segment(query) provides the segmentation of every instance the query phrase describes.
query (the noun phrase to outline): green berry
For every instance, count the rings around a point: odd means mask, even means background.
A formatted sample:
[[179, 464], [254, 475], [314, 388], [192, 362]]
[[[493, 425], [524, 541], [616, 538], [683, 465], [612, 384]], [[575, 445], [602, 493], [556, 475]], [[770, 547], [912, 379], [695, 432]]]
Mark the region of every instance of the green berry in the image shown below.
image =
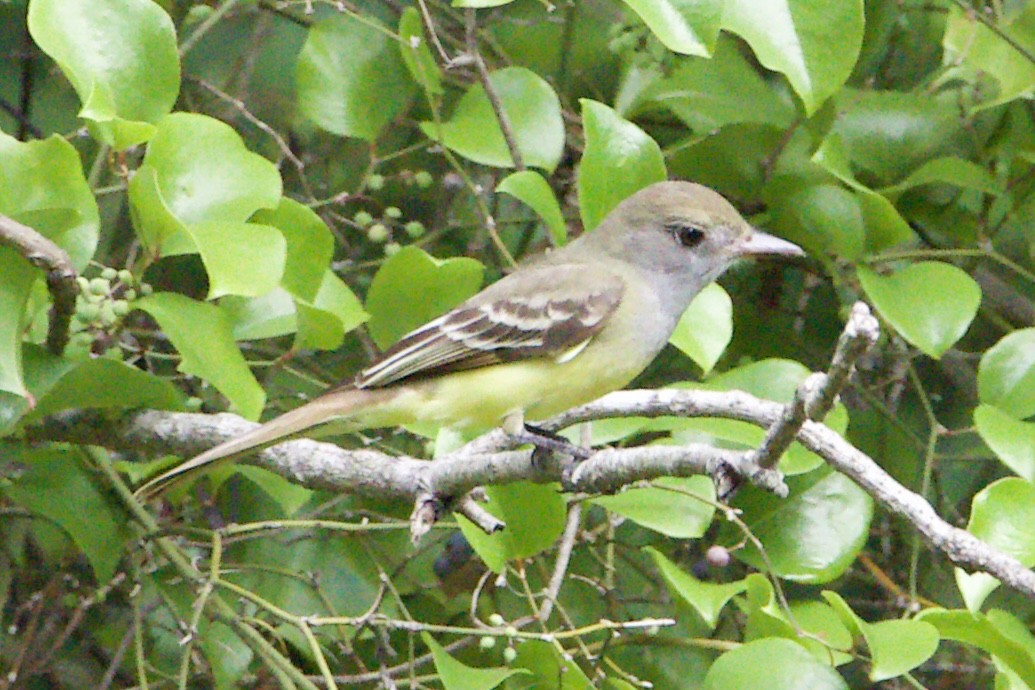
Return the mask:
[[396, 242], [388, 242], [384, 247], [384, 252], [386, 256], [392, 256], [398, 253], [402, 248], [400, 244]]
[[113, 303], [109, 301], [100, 305], [98, 318], [97, 319], [98, 323], [105, 327], [113, 325], [117, 319], [114, 309]]
[[512, 647], [508, 647], [504, 649], [503, 654], [504, 661], [508, 664], [512, 664], [516, 660], [517, 656], [517, 651]]
[[87, 323], [95, 320], [98, 316], [100, 309], [100, 305], [93, 303], [85, 303], [78, 306], [76, 312], [76, 316], [79, 320]]
[[421, 222], [415, 220], [407, 223], [404, 227], [405, 231], [409, 237], [416, 239], [422, 236], [425, 232], [425, 228]]
[[118, 317], [125, 317], [130, 311], [129, 301], [123, 299], [113, 301], [112, 306], [114, 315]]
[[83, 276], [77, 276], [76, 281], [78, 286], [81, 293], [85, 293], [89, 292], [90, 282], [88, 279]]
[[140, 286], [140, 291], [143, 296], [149, 295], [153, 293], [153, 288], [150, 284], [146, 283], [142, 283]]
[[389, 236], [389, 230], [383, 223], [375, 223], [368, 228], [367, 233], [368, 238], [373, 242], [382, 243], [388, 240]]
[[111, 287], [110, 280], [103, 278], [93, 278], [88, 285], [91, 293], [99, 296], [108, 294]]
[[137, 299], [137, 291], [131, 288], [126, 290], [123, 296], [125, 300], [131, 302]]
[[360, 210], [353, 216], [353, 220], [358, 226], [365, 227], [369, 225], [373, 222], [373, 217], [369, 212]]
[[114, 268], [109, 267], [105, 267], [101, 272], [100, 276], [105, 279], [109, 281], [115, 280], [118, 275], [118, 271]]
[[504, 624], [505, 620], [501, 614], [494, 613], [489, 616], [488, 621], [491, 625], [496, 626], [501, 626]]
[[396, 220], [402, 217], [402, 213], [400, 209], [393, 206], [388, 206], [384, 211], [384, 217], [391, 219]]
[[487, 636], [480, 638], [479, 643], [479, 648], [486, 650], [494, 648], [496, 644], [496, 638]]
[[185, 402], [185, 406], [187, 410], [192, 412], [196, 412], [200, 411], [203, 405], [203, 402], [201, 398], [194, 396], [188, 398]]
[[367, 187], [373, 191], [378, 191], [384, 188], [385, 180], [384, 175], [376, 174], [377, 173], [370, 175], [367, 181]]
[[184, 20], [184, 25], [189, 27], [196, 25], [209, 18], [215, 11], [213, 8], [206, 5], [194, 5], [188, 12]]
[[119, 281], [125, 285], [131, 285], [134, 281], [134, 277], [131, 271], [127, 269], [122, 269], [118, 271], [118, 277]]
[[512, 625], [508, 625], [504, 630], [504, 634], [508, 637], [514, 637], [519, 633], [516, 627]]
[[430, 172], [423, 170], [415, 172], [414, 180], [417, 186], [422, 189], [425, 189], [429, 187], [433, 184], [434, 179]]

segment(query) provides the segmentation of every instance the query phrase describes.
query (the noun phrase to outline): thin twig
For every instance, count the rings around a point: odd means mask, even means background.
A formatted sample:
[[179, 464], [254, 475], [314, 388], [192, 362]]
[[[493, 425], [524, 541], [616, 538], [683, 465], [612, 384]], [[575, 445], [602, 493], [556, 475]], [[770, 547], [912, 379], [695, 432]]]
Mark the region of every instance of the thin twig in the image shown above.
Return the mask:
[[976, 20], [987, 28], [1020, 54], [1031, 64], [1035, 66], [1035, 55], [1008, 34], [994, 22], [987, 18], [981, 10], [973, 7], [968, 3], [963, 0], [953, 0], [954, 4], [961, 8], [968, 17]]
[[179, 55], [181, 59], [196, 45], [198, 41], [214, 27], [240, 0], [226, 0], [217, 8], [187, 37], [182, 42], [179, 49]]
[[48, 350], [55, 355], [61, 355], [69, 339], [69, 329], [74, 312], [78, 288], [76, 282], [77, 273], [68, 254], [59, 246], [32, 228], [24, 225], [7, 216], [0, 214], [0, 244], [10, 246], [31, 263], [47, 272], [47, 284], [53, 300], [53, 306], [49, 321], [46, 342]]
[[301, 173], [306, 166], [291, 149], [286, 140], [271, 126], [250, 112], [243, 100], [229, 95], [214, 85], [201, 78], [189, 78], [194, 82], [234, 108], [248, 121], [271, 137], [282, 153], [295, 167]]
[[425, 0], [418, 0], [418, 6], [422, 16], [425, 27], [430, 37], [432, 43], [436, 49], [444, 65], [447, 66], [451, 64], [452, 60], [439, 39], [431, 14], [426, 4]]
[[489, 71], [486, 64], [479, 51], [477, 40], [476, 25], [476, 9], [468, 8], [465, 15], [466, 49], [468, 54], [476, 66], [480, 81], [494, 111], [500, 128], [516, 169], [522, 172], [526, 169], [509, 117], [504, 108], [499, 95], [492, 83]]
[[549, 619], [564, 580], [576, 540], [581, 520], [582, 502], [575, 502], [570, 504], [565, 528], [560, 540], [554, 569], [544, 596], [544, 602], [539, 612], [539, 619], [544, 625]]

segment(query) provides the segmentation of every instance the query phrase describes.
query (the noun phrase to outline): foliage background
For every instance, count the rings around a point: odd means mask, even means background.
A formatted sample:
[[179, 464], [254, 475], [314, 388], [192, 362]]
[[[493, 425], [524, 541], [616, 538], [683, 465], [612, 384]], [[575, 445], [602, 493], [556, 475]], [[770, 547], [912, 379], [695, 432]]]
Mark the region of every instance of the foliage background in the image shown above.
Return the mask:
[[[922, 544], [914, 527], [875, 508], [871, 497], [798, 447], [784, 461], [792, 496], [782, 501], [747, 488], [733, 502], [741, 517], [726, 521], [707, 479], [669, 480], [585, 502], [552, 619], [538, 619], [570, 505], [555, 487], [524, 484], [490, 488], [490, 507], [508, 520], [507, 532], [491, 539], [463, 526], [479, 555], [467, 554], [450, 521], [413, 547], [406, 532], [410, 507], [303, 488], [254, 466], [227, 470], [160, 505], [157, 525], [125, 489], [169, 459], [59, 443], [24, 443], [22, 433], [48, 415], [75, 408], [233, 411], [250, 419], [272, 416], [358, 369], [372, 352], [501, 275], [510, 262], [594, 226], [618, 200], [652, 181], [672, 177], [713, 185], [759, 224], [808, 248], [807, 264], [739, 267], [697, 302], [669, 348], [637, 385], [688, 384], [787, 401], [809, 370], [826, 368], [848, 306], [862, 298], [875, 306], [886, 332], [828, 422], [953, 521], [1032, 566], [1035, 554], [1030, 515], [1035, 499], [1035, 315], [1033, 295], [1035, 8], [1029, 1], [775, 0], [387, 1], [8, 0], [0, 3], [0, 211], [58, 243], [82, 277], [70, 344], [60, 356], [43, 347], [51, 304], [43, 274], [12, 247], [0, 247], [0, 545], [0, 687], [417, 685], [435, 687], [812, 687], [1033, 687], [1032, 603], [981, 574], [965, 574]], [[597, 442], [757, 444], [762, 432], [720, 420], [632, 420], [594, 425]], [[428, 457], [454, 443], [401, 431], [340, 440], [346, 445]]]

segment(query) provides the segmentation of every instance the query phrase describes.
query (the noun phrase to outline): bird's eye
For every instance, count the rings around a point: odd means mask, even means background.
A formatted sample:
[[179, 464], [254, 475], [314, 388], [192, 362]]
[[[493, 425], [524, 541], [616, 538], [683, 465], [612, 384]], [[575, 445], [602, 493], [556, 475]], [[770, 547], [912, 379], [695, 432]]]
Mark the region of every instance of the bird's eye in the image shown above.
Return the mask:
[[668, 225], [668, 229], [672, 232], [676, 240], [685, 247], [689, 248], [693, 248], [699, 245], [705, 239], [705, 232], [698, 226], [686, 223], [673, 223]]

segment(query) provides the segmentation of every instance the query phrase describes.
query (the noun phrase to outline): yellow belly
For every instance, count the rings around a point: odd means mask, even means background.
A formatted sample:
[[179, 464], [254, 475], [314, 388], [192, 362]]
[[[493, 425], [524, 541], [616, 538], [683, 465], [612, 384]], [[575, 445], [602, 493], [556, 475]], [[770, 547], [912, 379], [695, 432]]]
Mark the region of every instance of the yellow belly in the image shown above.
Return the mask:
[[461, 428], [486, 429], [499, 425], [503, 418], [518, 411], [528, 420], [541, 420], [627, 385], [646, 365], [642, 357], [626, 356], [617, 365], [610, 356], [607, 363], [600, 360], [600, 353], [591, 345], [572, 360], [561, 364], [548, 360], [534, 360], [511, 363], [447, 375], [440, 379], [405, 386], [397, 397], [375, 409], [365, 410], [355, 420], [360, 427], [384, 427], [416, 422], [428, 422]]

